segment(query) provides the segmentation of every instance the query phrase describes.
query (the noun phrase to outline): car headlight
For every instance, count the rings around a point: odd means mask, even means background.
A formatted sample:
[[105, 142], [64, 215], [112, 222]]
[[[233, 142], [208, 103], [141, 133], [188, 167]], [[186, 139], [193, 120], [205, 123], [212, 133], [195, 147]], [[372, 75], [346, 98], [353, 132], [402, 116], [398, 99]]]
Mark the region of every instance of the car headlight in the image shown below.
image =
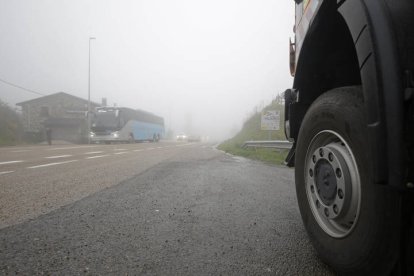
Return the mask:
[[119, 136], [119, 132], [117, 131], [115, 132], [113, 132], [112, 135], [113, 137], [118, 138]]
[[95, 133], [94, 132], [90, 132], [89, 135], [90, 137], [94, 137], [95, 135]]

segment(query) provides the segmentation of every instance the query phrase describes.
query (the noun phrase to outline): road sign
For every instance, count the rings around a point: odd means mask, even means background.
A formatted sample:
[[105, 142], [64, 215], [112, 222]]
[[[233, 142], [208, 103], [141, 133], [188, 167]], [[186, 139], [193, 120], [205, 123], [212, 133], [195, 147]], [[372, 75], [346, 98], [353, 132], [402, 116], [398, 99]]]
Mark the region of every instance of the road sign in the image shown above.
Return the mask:
[[280, 111], [278, 110], [268, 110], [262, 112], [261, 121], [261, 129], [264, 130], [279, 130], [280, 128]]

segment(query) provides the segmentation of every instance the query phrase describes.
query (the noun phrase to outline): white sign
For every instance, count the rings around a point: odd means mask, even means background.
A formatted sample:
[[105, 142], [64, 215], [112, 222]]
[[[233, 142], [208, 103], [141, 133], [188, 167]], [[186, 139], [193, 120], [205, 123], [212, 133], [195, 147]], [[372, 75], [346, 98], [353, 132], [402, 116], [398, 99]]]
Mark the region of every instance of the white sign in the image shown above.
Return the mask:
[[262, 112], [261, 121], [261, 129], [264, 130], [279, 130], [280, 128], [280, 111], [278, 110], [267, 110], [269, 111], [264, 111]]

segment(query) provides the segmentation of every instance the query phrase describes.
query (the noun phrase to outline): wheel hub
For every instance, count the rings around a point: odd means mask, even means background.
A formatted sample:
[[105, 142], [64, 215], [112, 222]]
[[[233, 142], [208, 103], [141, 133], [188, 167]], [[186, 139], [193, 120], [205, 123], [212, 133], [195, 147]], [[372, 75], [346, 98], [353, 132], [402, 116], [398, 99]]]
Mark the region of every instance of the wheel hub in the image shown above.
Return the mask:
[[326, 205], [331, 205], [334, 201], [337, 191], [337, 183], [334, 170], [331, 164], [325, 159], [320, 159], [315, 166], [315, 182], [318, 193], [322, 201]]
[[307, 196], [313, 213], [318, 223], [325, 232], [334, 237], [342, 237], [346, 235], [351, 231], [359, 213], [360, 197], [360, 184], [359, 175], [355, 160], [350, 149], [342, 138], [337, 134], [330, 131], [326, 131], [316, 135], [311, 144], [307, 156], [306, 175]]

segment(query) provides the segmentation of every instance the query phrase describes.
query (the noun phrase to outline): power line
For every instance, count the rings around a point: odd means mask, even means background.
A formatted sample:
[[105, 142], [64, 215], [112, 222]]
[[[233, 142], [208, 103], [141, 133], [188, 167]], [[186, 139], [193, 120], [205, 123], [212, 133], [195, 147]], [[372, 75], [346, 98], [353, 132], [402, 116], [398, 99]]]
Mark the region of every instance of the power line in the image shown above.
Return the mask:
[[12, 83], [4, 80], [0, 78], [0, 81], [11, 86], [21, 89], [28, 92], [43, 96], [47, 96], [46, 95], [36, 91], [26, 88], [23, 87]]

